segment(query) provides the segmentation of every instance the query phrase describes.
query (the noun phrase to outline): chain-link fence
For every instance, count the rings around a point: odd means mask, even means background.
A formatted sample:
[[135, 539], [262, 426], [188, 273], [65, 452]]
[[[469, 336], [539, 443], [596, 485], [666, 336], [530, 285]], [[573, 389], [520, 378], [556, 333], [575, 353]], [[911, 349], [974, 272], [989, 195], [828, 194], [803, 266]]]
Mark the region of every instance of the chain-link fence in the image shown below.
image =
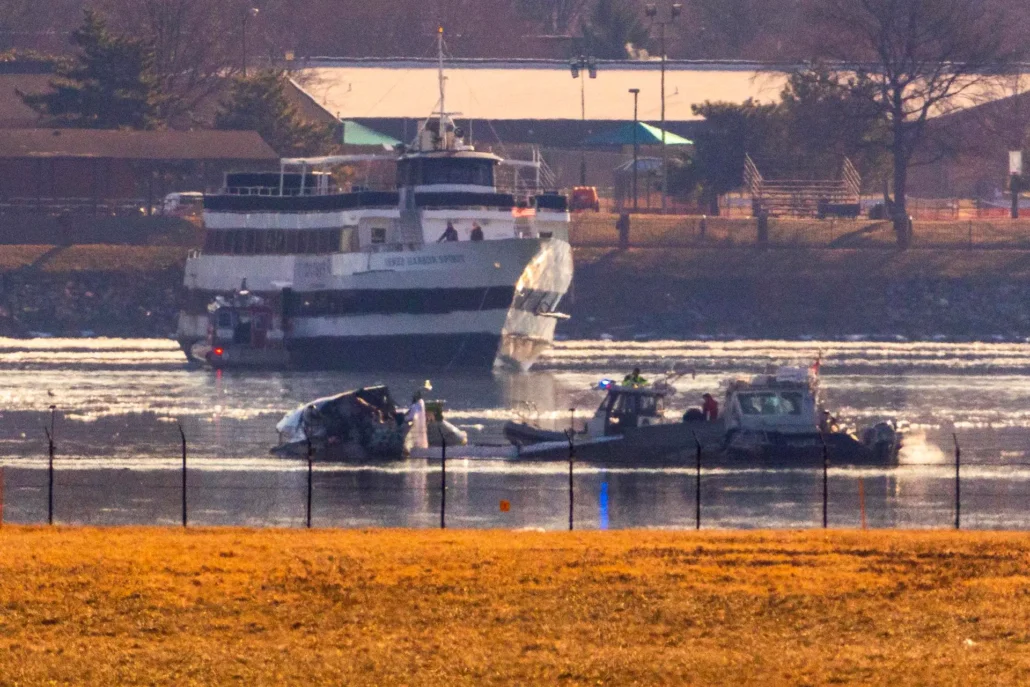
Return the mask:
[[1005, 450], [961, 448], [957, 438], [952, 462], [877, 468], [836, 465], [830, 448], [817, 460], [732, 462], [686, 448], [678, 459], [655, 462], [647, 459], [594, 463], [577, 461], [574, 445], [567, 460], [539, 463], [494, 459], [448, 458], [445, 446], [438, 458], [359, 465], [321, 462], [316, 455], [259, 467], [244, 467], [234, 460], [191, 459], [184, 434], [178, 456], [141, 462], [133, 469], [105, 467], [102, 462], [60, 457], [51, 441], [45, 459], [17, 458], [0, 470], [0, 522], [34, 524], [298, 527], [525, 528], [549, 529], [838, 527], [1030, 529], [1030, 461], [1007, 458]]

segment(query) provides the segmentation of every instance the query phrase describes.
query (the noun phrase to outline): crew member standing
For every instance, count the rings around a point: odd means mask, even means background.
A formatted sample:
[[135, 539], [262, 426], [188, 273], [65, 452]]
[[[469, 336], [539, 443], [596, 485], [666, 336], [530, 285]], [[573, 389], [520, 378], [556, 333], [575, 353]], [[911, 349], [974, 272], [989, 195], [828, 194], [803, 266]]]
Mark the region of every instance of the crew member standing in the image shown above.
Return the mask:
[[702, 412], [704, 420], [709, 422], [716, 421], [719, 415], [719, 404], [711, 394], [705, 393], [702, 398], [703, 398]]
[[623, 386], [635, 387], [647, 385], [647, 380], [641, 376], [641, 371], [639, 367], [633, 369], [632, 373], [626, 376], [623, 381]]
[[406, 422], [410, 425], [409, 431], [412, 437], [411, 447], [415, 448], [429, 448], [427, 429], [426, 408], [420, 391], [416, 391], [413, 396], [411, 405], [405, 417]]
[[482, 229], [478, 222], [474, 222], [470, 234], [470, 241], [480, 241], [484, 240], [484, 234]]
[[452, 223], [448, 221], [445, 231], [438, 240], [438, 242], [455, 242], [459, 240], [458, 234]]

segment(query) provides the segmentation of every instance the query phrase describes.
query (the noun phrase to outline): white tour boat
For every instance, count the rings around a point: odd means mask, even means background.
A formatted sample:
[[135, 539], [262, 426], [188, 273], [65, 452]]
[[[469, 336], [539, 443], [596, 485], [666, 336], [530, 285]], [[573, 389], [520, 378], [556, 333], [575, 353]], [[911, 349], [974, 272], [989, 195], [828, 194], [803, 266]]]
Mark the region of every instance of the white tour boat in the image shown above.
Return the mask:
[[195, 344], [209, 341], [209, 307], [219, 297], [230, 300], [242, 282], [276, 313], [270, 328], [284, 332], [280, 345], [293, 366], [361, 368], [483, 368], [502, 363], [527, 368], [552, 342], [560, 302], [572, 279], [572, 255], [568, 240], [569, 215], [564, 196], [541, 192], [538, 181], [517, 193], [499, 190], [494, 176], [499, 165], [534, 166], [539, 180], [539, 161], [506, 161], [491, 153], [474, 150], [445, 110], [441, 41], [440, 109], [420, 126], [416, 140], [396, 158], [396, 188], [384, 191], [335, 188], [329, 168], [368, 160], [370, 156], [341, 156], [282, 160], [280, 172], [227, 174], [223, 191], [204, 197], [205, 246], [189, 256], [185, 269], [186, 305], [180, 314], [177, 338], [188, 355]]

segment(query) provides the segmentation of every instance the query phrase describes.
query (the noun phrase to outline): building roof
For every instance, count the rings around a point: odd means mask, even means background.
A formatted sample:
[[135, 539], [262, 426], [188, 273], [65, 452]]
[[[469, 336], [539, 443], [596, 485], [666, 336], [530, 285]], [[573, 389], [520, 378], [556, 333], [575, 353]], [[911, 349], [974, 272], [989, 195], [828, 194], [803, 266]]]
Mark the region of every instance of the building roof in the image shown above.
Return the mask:
[[343, 133], [342, 138], [342, 143], [346, 145], [361, 146], [381, 146], [390, 150], [401, 143], [399, 140], [358, 123], [350, 120], [346, 120], [342, 122]]
[[[636, 144], [641, 145], [662, 145], [662, 129], [640, 122], [630, 122], [597, 133], [582, 141], [583, 145], [594, 146], [623, 146]], [[665, 130], [665, 141], [666, 145], [680, 146], [693, 144], [691, 140]]]
[[[590, 120], [633, 121], [633, 101], [628, 89], [639, 88], [639, 118], [644, 121], [659, 122], [661, 69], [659, 61], [598, 61], [597, 79], [590, 79], [585, 71], [574, 80], [567, 62], [551, 60], [449, 60], [445, 66], [447, 110], [463, 119], [516, 120], [579, 120], [581, 116], [581, 87], [585, 87], [586, 118]], [[322, 59], [308, 60], [292, 74], [298, 84], [318, 105], [340, 118], [378, 119], [391, 118], [424, 118], [438, 108], [439, 88], [437, 68], [433, 61], [405, 59], [392, 60]], [[752, 98], [763, 103], [777, 101], [793, 66], [735, 62], [666, 62], [666, 120], [685, 121], [701, 120], [690, 108], [707, 100], [739, 102]]]
[[148, 131], [69, 129], [0, 129], [0, 158], [92, 158], [166, 160], [278, 160], [278, 156], [255, 131]]

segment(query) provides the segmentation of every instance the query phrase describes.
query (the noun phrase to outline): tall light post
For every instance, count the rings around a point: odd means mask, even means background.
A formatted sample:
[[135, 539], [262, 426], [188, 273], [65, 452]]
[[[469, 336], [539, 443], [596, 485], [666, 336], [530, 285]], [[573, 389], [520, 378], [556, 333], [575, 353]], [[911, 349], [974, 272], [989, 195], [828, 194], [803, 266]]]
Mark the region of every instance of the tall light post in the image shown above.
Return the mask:
[[628, 90], [633, 96], [634, 107], [633, 124], [633, 170], [632, 177], [633, 209], [635, 213], [638, 209], [638, 158], [639, 154], [638, 137], [638, 97], [640, 92], [640, 88], [632, 88]]
[[[572, 78], [576, 79], [581, 77], [581, 73], [586, 71], [591, 79], [597, 78], [597, 65], [595, 60], [592, 56], [580, 55], [575, 58], [572, 58], [569, 62]], [[585, 78], [580, 80], [581, 86], [581, 118], [584, 139], [586, 137], [585, 96]], [[585, 144], [581, 142], [580, 181], [580, 186], [586, 186], [586, 169]]]
[[259, 13], [259, 9], [254, 7], [246, 8], [243, 14], [242, 27], [242, 74], [245, 79], [247, 76], [247, 27], [248, 19], [257, 17]]
[[673, 22], [682, 12], [682, 3], [673, 3], [669, 8], [668, 19], [658, 19], [658, 7], [654, 4], [646, 4], [645, 9], [645, 15], [652, 19], [652, 23], [657, 23], [659, 27], [660, 44], [661, 80], [660, 92], [661, 106], [661, 122], [660, 126], [662, 139], [661, 147], [662, 151], [662, 180], [661, 207], [663, 214], [666, 210], [667, 198], [667, 153], [665, 129], [666, 125], [665, 102], [665, 74], [666, 58], [665, 31], [666, 25]]

